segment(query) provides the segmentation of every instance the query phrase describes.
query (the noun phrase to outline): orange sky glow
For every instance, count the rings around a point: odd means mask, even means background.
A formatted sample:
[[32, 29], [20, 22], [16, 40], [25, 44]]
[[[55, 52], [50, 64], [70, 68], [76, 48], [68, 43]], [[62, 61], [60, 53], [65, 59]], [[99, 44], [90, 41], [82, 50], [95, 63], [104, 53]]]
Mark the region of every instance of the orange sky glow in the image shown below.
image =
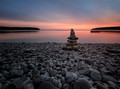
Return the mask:
[[67, 30], [68, 28], [68, 30], [72, 28], [79, 30], [89, 30], [93, 28], [100, 27], [113, 26], [117, 26], [120, 25], [116, 22], [114, 22], [110, 24], [94, 23], [95, 22], [91, 23], [92, 22], [85, 24], [78, 24], [80, 23], [76, 24], [75, 23], [71, 24], [63, 23], [58, 23], [50, 22], [52, 23], [48, 22], [32, 22], [28, 21], [30, 22], [26, 21], [22, 21], [8, 20], [0, 20], [0, 25], [3, 26], [12, 26], [10, 27], [14, 26], [18, 26], [31, 27], [37, 27], [41, 29], [60, 29], [58, 30], [63, 29]]

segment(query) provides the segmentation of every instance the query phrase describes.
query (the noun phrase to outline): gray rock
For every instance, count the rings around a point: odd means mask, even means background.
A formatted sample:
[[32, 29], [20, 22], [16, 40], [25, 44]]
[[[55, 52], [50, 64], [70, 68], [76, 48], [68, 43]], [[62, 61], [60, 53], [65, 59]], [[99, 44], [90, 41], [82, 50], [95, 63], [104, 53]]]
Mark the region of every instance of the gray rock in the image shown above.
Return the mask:
[[57, 73], [57, 71], [52, 69], [50, 69], [49, 72], [50, 76], [55, 76]]
[[106, 85], [101, 84], [97, 84], [97, 89], [108, 89], [108, 87], [104, 86]]
[[9, 89], [22, 89], [23, 88], [23, 84], [21, 80], [20, 79], [16, 79], [11, 83], [9, 85]]
[[111, 87], [114, 89], [116, 89], [115, 86], [116, 88], [116, 84], [114, 82], [110, 81], [107, 82], [110, 88]]
[[92, 86], [89, 82], [89, 81], [84, 78], [81, 78], [77, 80], [76, 81], [74, 85], [73, 89], [91, 89], [92, 87]]
[[101, 81], [101, 76], [99, 72], [93, 71], [90, 73], [90, 77], [94, 80], [97, 81]]
[[67, 72], [65, 78], [68, 83], [75, 81], [78, 77], [77, 74], [76, 74], [72, 72]]
[[56, 78], [53, 79], [53, 84], [56, 86], [60, 85], [59, 84], [59, 80]]
[[68, 69], [63, 68], [61, 72], [61, 75], [65, 76], [64, 75], [66, 74], [67, 70]]
[[9, 76], [9, 72], [7, 71], [2, 71], [2, 73], [5, 77], [6, 78], [10, 77]]
[[63, 83], [65, 83], [65, 78], [63, 76], [61, 79], [62, 84]]
[[104, 81], [108, 81], [117, 82], [117, 80], [111, 76], [107, 75], [104, 75], [102, 76]]
[[39, 89], [38, 88], [45, 80], [46, 79], [40, 76], [35, 76], [33, 79], [33, 83], [35, 87], [35, 89]]
[[47, 79], [51, 77], [50, 76], [48, 72], [44, 72], [46, 73], [41, 75], [42, 77]]
[[24, 86], [30, 83], [31, 82], [29, 77], [24, 77], [26, 78], [22, 79], [22, 82]]
[[13, 77], [16, 76], [22, 76], [24, 72], [22, 71], [24, 70], [11, 70], [10, 73]]
[[53, 62], [51, 62], [49, 63], [50, 67], [53, 67], [54, 66]]
[[58, 88], [61, 89], [62, 88], [62, 84], [60, 79], [59, 78]]
[[54, 86], [51, 82], [45, 82], [41, 84], [39, 88], [40, 89], [58, 89], [58, 88]]
[[25, 89], [34, 89], [34, 85], [31, 83], [27, 84], [24, 88]]
[[64, 84], [63, 87], [63, 89], [69, 89], [70, 87], [70, 85], [68, 84]]
[[28, 66], [30, 69], [34, 69], [35, 65], [34, 67], [34, 64], [30, 63], [32, 64], [28, 64], [30, 65]]
[[65, 52], [63, 50], [59, 50], [59, 54], [63, 54]]

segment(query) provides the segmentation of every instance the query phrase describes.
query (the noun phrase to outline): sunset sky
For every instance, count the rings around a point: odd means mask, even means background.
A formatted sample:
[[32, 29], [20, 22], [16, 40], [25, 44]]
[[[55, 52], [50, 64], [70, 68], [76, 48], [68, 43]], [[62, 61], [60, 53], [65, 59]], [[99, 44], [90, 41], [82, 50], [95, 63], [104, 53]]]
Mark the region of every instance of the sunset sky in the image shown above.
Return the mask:
[[0, 0], [0, 26], [22, 26], [37, 27], [41, 29], [68, 29], [72, 28], [81, 30], [83, 29], [88, 30], [92, 28], [98, 27], [111, 26], [120, 26], [120, 0]]

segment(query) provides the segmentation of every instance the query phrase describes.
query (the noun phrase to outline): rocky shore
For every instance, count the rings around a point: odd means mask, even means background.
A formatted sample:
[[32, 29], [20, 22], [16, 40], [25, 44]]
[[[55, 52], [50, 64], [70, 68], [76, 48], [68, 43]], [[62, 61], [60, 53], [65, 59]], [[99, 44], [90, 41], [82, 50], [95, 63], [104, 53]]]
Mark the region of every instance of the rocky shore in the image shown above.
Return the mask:
[[120, 44], [78, 44], [80, 45], [80, 49], [78, 51], [62, 50], [62, 47], [66, 46], [65, 45], [64, 43], [51, 43], [47, 42], [49, 43], [0, 43], [0, 89], [120, 89]]

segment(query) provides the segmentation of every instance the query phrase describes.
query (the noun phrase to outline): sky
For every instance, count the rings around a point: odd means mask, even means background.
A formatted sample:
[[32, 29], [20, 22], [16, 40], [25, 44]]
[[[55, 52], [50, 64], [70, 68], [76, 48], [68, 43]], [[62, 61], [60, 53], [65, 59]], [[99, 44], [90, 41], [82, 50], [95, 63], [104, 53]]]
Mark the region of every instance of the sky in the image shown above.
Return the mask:
[[98, 27], [113, 26], [120, 26], [120, 0], [0, 0], [0, 26], [22, 26], [33, 27], [37, 27], [41, 29], [70, 29], [72, 28], [82, 30], [90, 29]]

